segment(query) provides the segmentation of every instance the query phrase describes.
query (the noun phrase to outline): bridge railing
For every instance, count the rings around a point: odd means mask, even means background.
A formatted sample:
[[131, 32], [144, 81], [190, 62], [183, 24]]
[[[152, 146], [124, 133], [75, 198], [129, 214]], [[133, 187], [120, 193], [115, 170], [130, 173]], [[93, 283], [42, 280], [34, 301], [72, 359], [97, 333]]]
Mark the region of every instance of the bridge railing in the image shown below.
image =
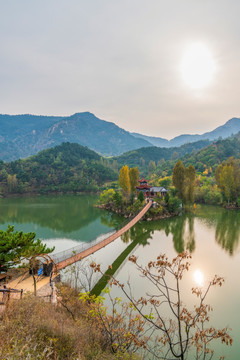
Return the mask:
[[107, 233], [102, 234], [93, 240], [88, 242], [83, 242], [80, 244], [76, 246], [66, 250], [53, 254], [51, 254], [51, 257], [55, 263], [59, 263], [59, 262], [71, 257], [75, 254], [79, 253], [90, 248], [95, 245], [101, 242], [107, 238], [111, 235], [115, 233], [116, 232], [113, 228], [113, 230]]
[[[122, 236], [121, 235], [121, 229], [123, 229], [137, 217], [143, 210], [149, 204], [145, 204], [143, 208], [141, 208], [138, 212], [134, 214], [133, 218], [128, 218], [121, 224], [120, 229], [117, 229], [117, 228], [110, 232], [103, 234], [99, 236], [94, 240], [86, 243], [81, 243], [81, 244], [67, 250], [54, 254], [51, 255], [52, 258], [56, 264], [57, 264], [78, 254], [90, 248], [91, 248], [100, 243], [104, 246], [108, 244], [111, 237], [111, 235], [116, 234], [116, 236], [119, 231], [120, 233], [118, 236]], [[151, 201], [149, 205], [153, 204], [152, 203]], [[124, 232], [127, 231], [126, 229]]]

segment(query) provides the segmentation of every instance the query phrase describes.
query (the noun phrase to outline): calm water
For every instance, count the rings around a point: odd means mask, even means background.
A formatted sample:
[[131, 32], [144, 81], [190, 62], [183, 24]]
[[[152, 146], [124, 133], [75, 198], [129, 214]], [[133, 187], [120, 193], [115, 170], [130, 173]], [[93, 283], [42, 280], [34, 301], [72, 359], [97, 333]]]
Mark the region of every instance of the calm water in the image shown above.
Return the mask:
[[[236, 360], [240, 359], [240, 317], [239, 313], [240, 299], [240, 249], [239, 245], [240, 235], [240, 211], [227, 211], [218, 207], [203, 206], [198, 208], [195, 214], [181, 216], [176, 218], [152, 222], [143, 222], [139, 223], [120, 239], [111, 244], [94, 255], [94, 259], [105, 268], [114, 261], [131, 242], [137, 239], [137, 244], [132, 252], [139, 257], [139, 262], [144, 264], [153, 259], [160, 253], [167, 253], [170, 258], [182, 251], [188, 249], [192, 255], [192, 265], [182, 285], [186, 302], [192, 306], [192, 297], [187, 295], [190, 287], [195, 286], [193, 273], [197, 270], [202, 271], [205, 285], [216, 273], [226, 279], [223, 288], [213, 289], [208, 298], [208, 302], [213, 305], [214, 311], [210, 316], [215, 326], [221, 328], [227, 325], [232, 328], [232, 335], [235, 341], [231, 348], [223, 347], [219, 344], [215, 345], [220, 354], [225, 354], [227, 359]], [[73, 247], [82, 242], [88, 242], [104, 233], [108, 232], [126, 222], [122, 218], [93, 207], [96, 200], [96, 196], [65, 196], [63, 197], [42, 197], [22, 199], [0, 199], [0, 228], [5, 229], [10, 224], [14, 224], [16, 229], [26, 231], [35, 231], [38, 237], [51, 245], [55, 245], [56, 252]], [[143, 290], [151, 292], [151, 286], [139, 277], [134, 265], [124, 260], [116, 274], [117, 278], [122, 282], [126, 282], [129, 277], [134, 293], [137, 297], [142, 295]], [[119, 290], [114, 290], [117, 295]]]
[[82, 242], [89, 242], [97, 237], [110, 231], [120, 225], [124, 220], [118, 216], [113, 216], [109, 213], [94, 207], [97, 200], [97, 196], [82, 196], [59, 196], [18, 198], [6, 199], [0, 199], [0, 225], [2, 229], [6, 228], [8, 224], [13, 224], [16, 230], [22, 230], [25, 232], [34, 231], [37, 237], [55, 246], [55, 252], [71, 248]]

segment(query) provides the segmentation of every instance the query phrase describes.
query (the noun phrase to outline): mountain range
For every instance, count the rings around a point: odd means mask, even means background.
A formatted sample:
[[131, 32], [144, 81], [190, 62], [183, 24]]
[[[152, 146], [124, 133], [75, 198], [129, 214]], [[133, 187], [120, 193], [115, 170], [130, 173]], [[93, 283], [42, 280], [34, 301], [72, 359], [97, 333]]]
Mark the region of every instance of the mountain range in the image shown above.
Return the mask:
[[113, 123], [101, 120], [94, 115], [88, 112], [78, 113], [68, 117], [55, 117], [28, 115], [0, 115], [0, 160], [9, 161], [30, 156], [36, 154], [40, 151], [60, 144], [64, 142], [78, 143], [106, 156], [119, 155], [129, 150], [147, 146], [153, 146], [148, 141], [141, 139], [135, 137], [128, 132], [122, 129]]
[[213, 130], [205, 133], [201, 135], [197, 134], [192, 135], [188, 134], [179, 135], [170, 140], [165, 139], [160, 137], [152, 137], [136, 133], [130, 133], [136, 137], [145, 140], [149, 142], [153, 145], [159, 147], [177, 147], [189, 143], [195, 142], [201, 140], [215, 140], [219, 138], [223, 139], [235, 134], [240, 131], [240, 118], [233, 118], [228, 120], [224, 125], [220, 126]]
[[176, 147], [184, 144], [208, 139], [213, 140], [220, 137], [225, 138], [240, 131], [240, 118], [234, 118], [212, 131], [201, 135], [181, 135], [171, 140], [164, 139], [160, 137], [152, 137], [135, 133], [131, 133], [119, 127], [113, 123], [98, 118], [93, 114], [89, 112], [83, 112], [68, 116], [39, 116], [27, 114], [25, 115], [0, 115], [0, 159], [6, 161], [10, 161], [36, 154], [40, 151], [60, 144], [66, 142], [77, 143], [87, 147], [105, 156], [115, 156], [120, 155], [128, 151], [144, 147], [156, 146], [161, 147]]

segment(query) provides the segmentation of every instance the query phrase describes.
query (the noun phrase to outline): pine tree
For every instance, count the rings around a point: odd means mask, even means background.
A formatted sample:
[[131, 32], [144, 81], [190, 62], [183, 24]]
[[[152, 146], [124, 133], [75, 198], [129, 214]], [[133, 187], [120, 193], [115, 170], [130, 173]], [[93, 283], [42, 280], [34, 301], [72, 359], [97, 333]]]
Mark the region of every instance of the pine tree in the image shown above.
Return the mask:
[[8, 225], [7, 231], [0, 230], [0, 269], [7, 269], [21, 262], [21, 260], [25, 258], [29, 258], [35, 255], [52, 252], [55, 248], [49, 248], [38, 239], [35, 239], [36, 234], [34, 232], [26, 233], [15, 231], [14, 233], [14, 226]]

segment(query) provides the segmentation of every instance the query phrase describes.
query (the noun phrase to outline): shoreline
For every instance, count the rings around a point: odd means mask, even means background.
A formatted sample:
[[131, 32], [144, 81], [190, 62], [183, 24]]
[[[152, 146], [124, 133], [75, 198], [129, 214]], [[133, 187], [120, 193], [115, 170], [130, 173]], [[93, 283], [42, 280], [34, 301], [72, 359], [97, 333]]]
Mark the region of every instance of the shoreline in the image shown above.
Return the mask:
[[49, 192], [42, 194], [38, 192], [31, 192], [19, 194], [0, 194], [0, 199], [18, 198], [31, 197], [50, 196], [54, 196], [54, 195], [58, 196], [71, 195], [75, 195], [79, 196], [84, 195], [96, 195], [100, 192], [74, 192], [68, 191], [70, 192], [64, 192], [58, 191], [60, 192], [55, 191], [53, 192]]
[[[174, 217], [179, 216], [180, 212], [176, 213], [171, 213], [167, 212], [169, 213], [161, 214], [162, 215], [157, 214], [154, 216], [151, 214], [146, 213], [142, 219], [139, 221], [150, 221], [161, 220], [170, 218]], [[127, 219], [129, 219], [135, 216], [137, 215], [132, 213], [128, 214], [122, 210], [114, 209], [116, 208], [111, 207], [111, 205], [97, 204], [96, 203], [95, 207], [98, 208], [120, 215], [126, 218]]]

